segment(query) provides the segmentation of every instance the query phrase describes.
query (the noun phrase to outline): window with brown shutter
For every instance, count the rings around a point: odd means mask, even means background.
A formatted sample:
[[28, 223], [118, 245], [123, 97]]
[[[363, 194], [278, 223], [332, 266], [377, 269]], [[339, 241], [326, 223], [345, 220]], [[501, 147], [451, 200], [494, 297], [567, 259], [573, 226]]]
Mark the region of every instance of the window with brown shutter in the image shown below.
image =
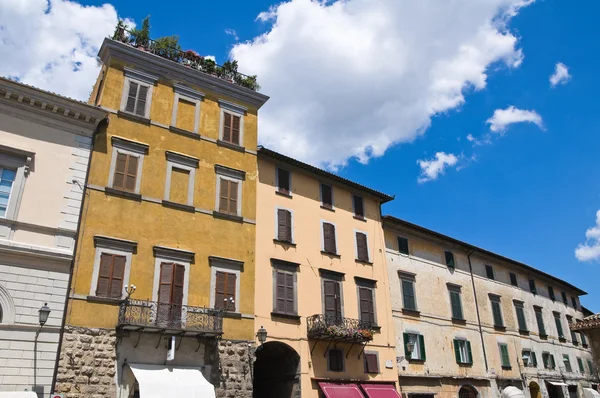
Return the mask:
[[375, 353], [364, 353], [363, 355], [364, 357], [365, 373], [379, 373], [378, 355]]
[[338, 372], [344, 372], [344, 356], [342, 351], [338, 349], [330, 349], [328, 352], [328, 365], [329, 371]]
[[123, 283], [126, 260], [125, 256], [106, 253], [101, 253], [99, 270], [96, 293], [96, 296], [102, 297], [121, 298], [122, 294]]
[[279, 168], [277, 170], [277, 186], [278, 192], [288, 195], [290, 194], [290, 175], [289, 171]]
[[160, 268], [160, 274], [158, 296], [158, 300], [157, 323], [163, 326], [172, 326], [176, 327], [180, 324], [183, 299], [183, 295], [185, 278], [185, 266], [174, 263], [161, 263]]
[[339, 282], [331, 280], [324, 280], [323, 285], [324, 303], [325, 315], [328, 319], [327, 320], [328, 324], [336, 324], [339, 320], [341, 323], [341, 287]]
[[235, 311], [236, 289], [236, 279], [237, 277], [235, 273], [229, 273], [221, 271], [216, 271], [215, 292], [215, 298], [214, 309], [224, 309], [230, 311]]
[[220, 178], [219, 201], [219, 212], [234, 215], [238, 215], [238, 186], [239, 182], [232, 181], [224, 178]]
[[355, 195], [353, 195], [353, 203], [354, 213], [357, 218], [365, 219], [364, 218], [364, 209], [363, 198], [359, 196]]
[[335, 228], [334, 224], [323, 222], [323, 240], [324, 238], [323, 250], [328, 253], [337, 254], [336, 243]]
[[374, 325], [375, 323], [375, 319], [373, 299], [373, 289], [363, 287], [359, 287], [359, 296], [360, 316], [360, 320], [364, 322], [368, 322]]
[[295, 308], [295, 299], [296, 295], [294, 285], [294, 275], [293, 273], [277, 270], [275, 273], [275, 301], [276, 299], [275, 308], [275, 312], [280, 314], [297, 315], [297, 312]]
[[322, 206], [326, 208], [331, 209], [333, 208], [333, 199], [332, 188], [330, 185], [322, 184], [320, 185], [321, 193], [321, 202]]
[[223, 112], [224, 123], [223, 124], [223, 129], [222, 140], [236, 145], [240, 145], [240, 131], [241, 117], [227, 112]]
[[146, 115], [146, 108], [147, 98], [149, 87], [132, 81], [130, 81], [129, 86], [128, 97], [126, 102], [125, 111], [127, 112], [134, 113], [137, 115], [145, 117]]
[[369, 260], [368, 248], [367, 243], [367, 235], [363, 233], [359, 232], [356, 232], [356, 240], [357, 256], [357, 260], [365, 262], [368, 262]]
[[133, 155], [120, 152], [117, 152], [117, 155], [113, 180], [113, 188], [134, 192], [136, 188], [136, 183], [139, 157]]
[[278, 224], [277, 239], [281, 241], [292, 243], [292, 216], [290, 211], [283, 209], [277, 209]]

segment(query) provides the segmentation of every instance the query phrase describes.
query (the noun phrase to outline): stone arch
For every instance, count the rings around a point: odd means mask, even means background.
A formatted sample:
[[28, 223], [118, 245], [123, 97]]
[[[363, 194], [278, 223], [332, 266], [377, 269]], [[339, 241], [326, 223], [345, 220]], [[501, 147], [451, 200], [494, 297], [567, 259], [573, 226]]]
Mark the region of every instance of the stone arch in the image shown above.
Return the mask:
[[534, 381], [532, 381], [529, 383], [529, 387], [530, 397], [533, 398], [542, 398], [541, 388], [540, 387], [538, 383]]
[[479, 395], [478, 391], [471, 385], [463, 385], [459, 390], [459, 398], [477, 398]]
[[300, 356], [293, 348], [286, 344], [281, 342], [274, 341], [265, 343], [258, 347], [255, 352], [256, 358], [253, 375], [254, 377], [253, 396], [263, 398], [291, 398], [300, 397]]
[[13, 324], [15, 316], [15, 307], [14, 302], [8, 291], [3, 287], [5, 286], [0, 285], [0, 323], [5, 324]]

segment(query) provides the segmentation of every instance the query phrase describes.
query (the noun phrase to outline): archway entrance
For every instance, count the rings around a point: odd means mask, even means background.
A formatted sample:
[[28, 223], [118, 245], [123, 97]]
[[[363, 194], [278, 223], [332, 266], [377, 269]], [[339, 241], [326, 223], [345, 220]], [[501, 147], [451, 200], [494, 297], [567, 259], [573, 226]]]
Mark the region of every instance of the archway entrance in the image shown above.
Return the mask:
[[296, 351], [288, 345], [280, 342], [268, 342], [257, 348], [256, 353], [256, 360], [254, 367], [253, 397], [258, 398], [291, 398], [300, 397], [300, 372], [299, 368], [300, 362], [300, 357]]
[[536, 382], [532, 381], [531, 381], [529, 385], [530, 394], [531, 398], [542, 398], [540, 387]]
[[468, 385], [465, 385], [460, 388], [459, 393], [459, 398], [477, 398], [478, 394], [477, 390], [472, 386]]

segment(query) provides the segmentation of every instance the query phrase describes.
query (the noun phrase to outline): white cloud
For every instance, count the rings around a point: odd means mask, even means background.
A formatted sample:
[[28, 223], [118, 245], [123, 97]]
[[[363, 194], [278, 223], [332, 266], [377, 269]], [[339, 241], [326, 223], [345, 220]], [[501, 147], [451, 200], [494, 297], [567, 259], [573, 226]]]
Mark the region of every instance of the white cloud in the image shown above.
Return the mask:
[[586, 232], [586, 242], [582, 244], [579, 244], [575, 251], [576, 258], [580, 261], [585, 261], [600, 260], [600, 209], [596, 214], [596, 225], [590, 228]]
[[112, 34], [117, 22], [117, 14], [113, 6], [106, 4], [100, 7], [84, 6], [74, 2], [62, 0], [1, 0], [0, 13], [0, 75], [15, 78], [25, 83], [81, 100], [87, 100], [99, 71], [99, 67], [96, 58], [99, 47], [104, 38]]
[[516, 67], [522, 62], [523, 54], [517, 47], [517, 39], [508, 29], [509, 19], [533, 1], [523, 0], [454, 1], [342, 0], [327, 1], [289, 0], [271, 8], [256, 17], [259, 22], [268, 24], [266, 33], [251, 41], [234, 45], [231, 56], [239, 61], [241, 72], [257, 75], [263, 92], [272, 98], [260, 112], [260, 139], [262, 144], [314, 164], [332, 167], [343, 165], [352, 156], [365, 163], [371, 157], [380, 156], [392, 145], [411, 141], [425, 133], [434, 115], [454, 109], [465, 102], [464, 89], [480, 90], [486, 87], [487, 74], [492, 64], [501, 62], [510, 67]]
[[490, 134], [484, 134], [483, 136], [479, 138], [475, 138], [472, 134], [468, 134], [466, 138], [469, 142], [471, 142], [474, 147], [477, 146], [488, 145], [492, 144], [492, 140]]
[[510, 106], [506, 109], [496, 109], [492, 117], [489, 118], [486, 123], [490, 124], [490, 131], [503, 134], [509, 125], [517, 123], [527, 122], [536, 124], [539, 128], [543, 129], [542, 117], [536, 112], [532, 110], [522, 110], [514, 107], [514, 106]]
[[564, 64], [560, 62], [556, 64], [554, 74], [550, 76], [549, 80], [552, 87], [555, 87], [560, 84], [565, 84], [571, 79], [571, 75], [569, 74], [568, 67]]
[[238, 42], [239, 38], [235, 30], [231, 29], [225, 29], [225, 33], [233, 37], [236, 42], [237, 40]]
[[417, 181], [421, 184], [429, 181], [436, 180], [439, 176], [444, 174], [447, 168], [455, 166], [458, 162], [459, 158], [453, 154], [447, 154], [444, 152], [437, 152], [434, 158], [426, 160], [418, 160], [417, 163], [421, 169], [421, 173]]

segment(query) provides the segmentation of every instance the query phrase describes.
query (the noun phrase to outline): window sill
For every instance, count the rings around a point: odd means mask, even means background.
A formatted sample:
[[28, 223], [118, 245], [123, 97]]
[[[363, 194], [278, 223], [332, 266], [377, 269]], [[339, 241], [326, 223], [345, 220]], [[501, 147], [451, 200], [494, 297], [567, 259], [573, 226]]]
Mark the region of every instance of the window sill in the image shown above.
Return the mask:
[[220, 140], [217, 140], [217, 145], [225, 147], [230, 149], [235, 150], [239, 152], [245, 153], [245, 148], [242, 146], [224, 141]]
[[194, 213], [195, 211], [195, 207], [190, 205], [173, 202], [165, 200], [162, 201], [163, 206], [181, 210]]
[[371, 330], [375, 333], [381, 333], [381, 326], [376, 325], [372, 325], [374, 326], [371, 326]]
[[363, 216], [354, 215], [353, 218], [360, 221], [366, 222], [366, 218]]
[[548, 339], [548, 335], [546, 334], [539, 334], [539, 338], [542, 339], [546, 340]]
[[500, 367], [504, 370], [510, 371], [512, 368], [511, 366], [502, 366]]
[[466, 325], [466, 320], [461, 318], [453, 318], [451, 319], [452, 323], [460, 325]]
[[271, 312], [271, 316], [274, 318], [283, 318], [296, 321], [300, 324], [301, 316], [297, 315], [288, 314], [273, 312]]
[[321, 205], [320, 208], [326, 210], [333, 212], [335, 212], [335, 209], [331, 206]]
[[471, 367], [474, 365], [471, 363], [465, 363], [459, 362], [458, 365], [462, 367]]
[[583, 349], [584, 348], [588, 348], [588, 345], [586, 344], [582, 344]]
[[373, 265], [373, 263], [371, 261], [362, 259], [355, 259], [355, 262], [367, 265]]
[[531, 333], [527, 330], [519, 330], [519, 334], [525, 336], [529, 336], [530, 334]]
[[215, 210], [214, 212], [213, 210], [213, 217], [217, 218], [224, 219], [241, 223], [243, 222], [243, 217], [237, 215], [233, 215], [225, 213], [220, 212]]
[[402, 312], [404, 315], [408, 315], [418, 317], [420, 317], [420, 311], [416, 310], [403, 308], [402, 311]]
[[118, 116], [121, 117], [134, 121], [144, 124], [149, 125], [151, 124], [151, 120], [148, 118], [123, 111], [119, 110], [117, 113]]
[[321, 253], [322, 255], [331, 256], [329, 257], [341, 258], [341, 255], [337, 254], [338, 253], [333, 253], [322, 250]]
[[171, 125], [168, 130], [174, 133], [192, 138], [198, 139], [202, 139], [201, 138], [200, 134], [187, 130], [179, 128], [175, 126]]
[[284, 241], [286, 240], [273, 239], [273, 241], [274, 243], [283, 245], [292, 247], [296, 247], [296, 244], [292, 242]]
[[223, 314], [223, 317], [227, 318], [236, 319], [242, 319], [242, 317], [241, 313], [233, 312], [229, 312], [225, 311]]
[[571, 343], [575, 346], [579, 346], [579, 343], [575, 342], [573, 342]]
[[567, 339], [566, 341], [566, 338], [562, 337], [560, 337], [558, 338], [559, 342], [564, 343], [566, 343]]
[[141, 202], [142, 198], [141, 194], [122, 190], [110, 187], [105, 187], [105, 193], [108, 194], [127, 198], [136, 200]]
[[406, 357], [409, 362], [410, 363], [423, 364], [425, 363], [425, 359], [415, 358], [415, 359]]
[[101, 303], [119, 305], [123, 300], [120, 298], [105, 297], [99, 296], [93, 296], [89, 295], [91, 296], [87, 296], [86, 300], [89, 302]]
[[290, 198], [291, 200], [292, 196], [288, 191], [287, 193], [279, 190], [276, 190], [275, 193], [280, 196], [287, 197], [285, 198]]
[[506, 332], [506, 328], [505, 326], [495, 325], [494, 324], [494, 328], [496, 331], [505, 332]]

